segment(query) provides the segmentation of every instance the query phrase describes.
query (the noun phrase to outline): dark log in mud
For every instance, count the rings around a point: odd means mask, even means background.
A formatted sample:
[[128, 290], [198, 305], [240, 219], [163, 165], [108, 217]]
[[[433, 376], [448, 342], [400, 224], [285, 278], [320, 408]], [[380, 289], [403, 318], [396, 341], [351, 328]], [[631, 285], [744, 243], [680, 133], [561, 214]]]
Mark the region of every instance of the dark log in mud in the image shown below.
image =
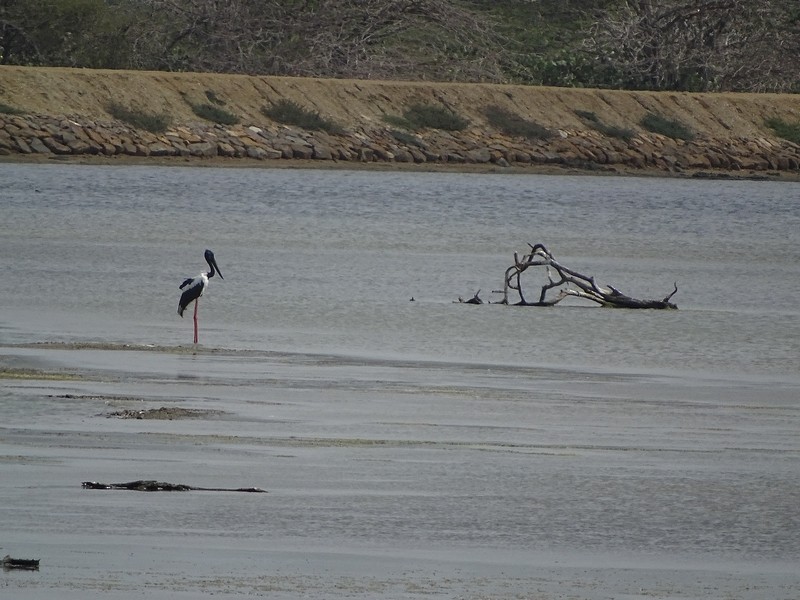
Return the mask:
[[[513, 304], [520, 306], [554, 306], [567, 297], [577, 297], [586, 299], [606, 307], [641, 309], [677, 309], [677, 305], [669, 301], [678, 290], [676, 282], [673, 291], [661, 300], [639, 299], [626, 295], [612, 285], [599, 285], [594, 278], [582, 274], [559, 263], [543, 244], [529, 245], [530, 251], [520, 258], [518, 253], [514, 252], [514, 264], [505, 271], [504, 290], [495, 292], [503, 294], [502, 304], [510, 304], [509, 293], [513, 290], [519, 295], [519, 301]], [[528, 301], [523, 292], [521, 275], [530, 267], [545, 267], [548, 281], [542, 286], [537, 301]], [[556, 296], [547, 297], [550, 290], [559, 290]]]
[[458, 302], [468, 304], [474, 304], [478, 305], [483, 304], [483, 300], [479, 297], [480, 291], [479, 289], [473, 296], [471, 299], [465, 300], [461, 297], [458, 298]]
[[138, 480], [130, 482], [105, 484], [91, 481], [82, 482], [83, 489], [106, 490], [122, 490], [151, 492], [162, 491], [170, 492], [189, 491], [243, 492], [254, 493], [267, 493], [266, 490], [254, 487], [248, 488], [209, 488], [192, 486], [184, 484], [176, 484], [165, 482], [161, 482], [154, 480]]
[[6, 555], [2, 560], [2, 566], [4, 570], [18, 569], [23, 570], [39, 570], [40, 559], [21, 559], [13, 558], [9, 555]]

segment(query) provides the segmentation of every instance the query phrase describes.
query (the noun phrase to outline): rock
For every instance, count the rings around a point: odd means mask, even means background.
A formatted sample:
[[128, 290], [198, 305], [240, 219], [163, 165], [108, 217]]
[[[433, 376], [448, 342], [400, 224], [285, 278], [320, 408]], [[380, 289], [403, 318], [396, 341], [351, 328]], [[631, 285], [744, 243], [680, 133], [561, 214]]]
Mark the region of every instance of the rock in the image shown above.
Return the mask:
[[50, 154], [53, 152], [51, 150], [42, 140], [37, 137], [33, 137], [30, 141], [29, 145], [31, 150], [36, 153], [45, 154]]
[[191, 156], [194, 156], [208, 158], [213, 157], [217, 155], [217, 145], [210, 142], [196, 142], [188, 144], [187, 148]]
[[246, 152], [248, 158], [260, 160], [264, 160], [268, 158], [267, 152], [262, 147], [258, 146], [248, 146]]
[[83, 140], [77, 137], [66, 144], [72, 154], [95, 154], [99, 153], [99, 147], [95, 144], [90, 144]]
[[26, 154], [30, 154], [34, 152], [30, 146], [23, 138], [16, 136], [12, 137], [15, 144], [21, 153]]
[[313, 158], [314, 151], [312, 147], [304, 144], [295, 144], [290, 145], [292, 152], [292, 158], [303, 159], [307, 160]]
[[327, 146], [323, 145], [315, 145], [313, 147], [312, 158], [319, 160], [333, 160], [333, 155], [331, 151]]
[[425, 154], [415, 148], [410, 148], [409, 151], [415, 163], [423, 163], [427, 162], [427, 158]]
[[217, 151], [218, 155], [225, 157], [234, 157], [236, 153], [234, 148], [231, 144], [224, 142], [219, 142], [217, 147]]
[[149, 145], [148, 148], [151, 156], [174, 156], [177, 152], [173, 147], [160, 142], [156, 142]]
[[407, 163], [415, 162], [413, 156], [411, 152], [399, 148], [393, 151], [394, 159], [396, 162]]
[[376, 159], [384, 161], [389, 162], [394, 160], [394, 154], [391, 152], [377, 145], [373, 145], [369, 147], [371, 148]]
[[489, 149], [485, 147], [479, 149], [467, 151], [465, 154], [464, 158], [466, 162], [482, 164], [490, 162], [492, 157]]
[[341, 147], [336, 147], [336, 151], [338, 159], [344, 161], [349, 161], [353, 160], [357, 155], [349, 150], [345, 148]]

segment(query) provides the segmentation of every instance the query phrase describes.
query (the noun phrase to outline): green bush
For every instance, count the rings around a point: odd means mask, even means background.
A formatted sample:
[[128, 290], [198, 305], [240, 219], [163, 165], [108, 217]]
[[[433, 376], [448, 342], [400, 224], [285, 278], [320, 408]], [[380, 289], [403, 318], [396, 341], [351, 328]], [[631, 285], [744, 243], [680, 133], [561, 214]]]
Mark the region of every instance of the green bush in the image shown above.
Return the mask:
[[594, 112], [590, 111], [580, 110], [574, 110], [575, 114], [579, 117], [585, 121], [593, 123], [600, 122], [597, 116]]
[[765, 121], [766, 126], [773, 130], [777, 136], [797, 144], [800, 144], [800, 122], [789, 123], [779, 118], [770, 118]]
[[195, 115], [203, 119], [216, 123], [226, 125], [234, 125], [240, 121], [239, 117], [217, 106], [209, 104], [199, 104], [189, 103]]
[[219, 98], [213, 90], [206, 90], [205, 94], [208, 100], [213, 104], [219, 106], [226, 106], [226, 102]]
[[449, 109], [441, 106], [429, 105], [421, 104], [417, 103], [412, 105], [404, 112], [403, 117], [411, 126], [410, 128], [414, 130], [427, 128], [444, 130], [449, 131], [459, 131], [465, 129], [469, 124], [468, 120], [459, 116]]
[[591, 127], [596, 130], [607, 136], [625, 140], [629, 140], [635, 135], [635, 131], [631, 129], [609, 125], [600, 120], [594, 112], [581, 110], [575, 110], [575, 114], [578, 116]]
[[344, 129], [336, 123], [323, 117], [316, 111], [312, 111], [303, 107], [299, 103], [286, 99], [282, 99], [270, 106], [264, 106], [261, 110], [264, 115], [273, 120], [280, 123], [292, 125], [305, 129], [314, 131], [319, 130], [334, 134], [340, 134], [344, 133]]
[[490, 125], [498, 129], [502, 132], [508, 135], [520, 136], [535, 140], [540, 139], [542, 140], [552, 138], [553, 132], [541, 125], [533, 121], [530, 121], [514, 113], [496, 105], [491, 105], [484, 108], [484, 113]]
[[137, 109], [132, 109], [113, 102], [106, 107], [107, 112], [113, 117], [128, 124], [137, 129], [143, 129], [155, 133], [162, 133], [168, 128], [171, 122], [171, 118], [165, 114], [158, 114], [150, 113]]
[[649, 113], [639, 121], [641, 126], [651, 132], [667, 136], [675, 139], [692, 140], [696, 135], [686, 126], [678, 121], [669, 119], [660, 115], [653, 113]]
[[392, 126], [407, 130], [414, 130], [415, 128], [414, 124], [413, 124], [405, 118], [401, 116], [385, 114], [382, 117], [383, 121]]
[[16, 108], [6, 104], [0, 102], [0, 114], [8, 114], [13, 115], [24, 114], [25, 111]]

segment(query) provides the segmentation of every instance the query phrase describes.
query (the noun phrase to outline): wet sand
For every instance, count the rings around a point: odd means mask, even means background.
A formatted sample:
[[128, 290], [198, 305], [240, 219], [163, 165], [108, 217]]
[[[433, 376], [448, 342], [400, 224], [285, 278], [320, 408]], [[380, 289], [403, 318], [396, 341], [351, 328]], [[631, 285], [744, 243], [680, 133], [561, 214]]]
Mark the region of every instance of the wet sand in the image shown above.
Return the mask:
[[[12, 598], [172, 598], [265, 596], [271, 598], [795, 598], [800, 596], [800, 576], [796, 571], [797, 442], [791, 427], [799, 420], [791, 386], [771, 385], [761, 400], [740, 382], [682, 381], [663, 376], [376, 359], [208, 348], [54, 343], [0, 346], [0, 532], [0, 555], [41, 559], [41, 570], [0, 572], [0, 588]], [[266, 494], [203, 491], [151, 492], [82, 489], [81, 481], [120, 482], [149, 478], [201, 487], [260, 487]], [[134, 412], [172, 410], [174, 419], [121, 418]], [[747, 497], [761, 488], [775, 497]]]

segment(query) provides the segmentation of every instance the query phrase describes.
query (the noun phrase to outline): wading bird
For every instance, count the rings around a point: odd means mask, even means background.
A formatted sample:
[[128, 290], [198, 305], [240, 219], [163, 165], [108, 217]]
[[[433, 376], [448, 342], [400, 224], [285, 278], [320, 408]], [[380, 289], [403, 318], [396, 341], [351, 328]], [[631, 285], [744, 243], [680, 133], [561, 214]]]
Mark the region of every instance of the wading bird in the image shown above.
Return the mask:
[[203, 294], [208, 286], [210, 278], [217, 274], [224, 279], [216, 262], [213, 252], [207, 249], [205, 251], [205, 259], [211, 270], [207, 273], [202, 273], [192, 278], [188, 278], [180, 285], [180, 289], [186, 288], [180, 298], [178, 308], [178, 314], [182, 317], [185, 310], [191, 302], [195, 302], [194, 311], [194, 343], [198, 344], [198, 322], [197, 318], [199, 299]]

